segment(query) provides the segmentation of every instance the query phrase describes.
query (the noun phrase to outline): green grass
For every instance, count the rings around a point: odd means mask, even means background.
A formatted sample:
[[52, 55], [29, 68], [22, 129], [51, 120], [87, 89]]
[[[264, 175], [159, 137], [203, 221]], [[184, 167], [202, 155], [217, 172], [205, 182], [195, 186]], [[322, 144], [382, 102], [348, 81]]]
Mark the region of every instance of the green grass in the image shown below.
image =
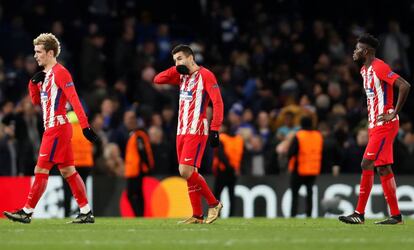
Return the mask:
[[406, 220], [404, 225], [388, 226], [377, 226], [369, 219], [365, 225], [349, 225], [343, 224], [333, 219], [243, 219], [239, 218], [220, 220], [211, 225], [176, 225], [177, 220], [165, 219], [137, 219], [97, 218], [96, 224], [80, 225], [64, 224], [69, 220], [57, 219], [44, 220], [35, 219], [28, 225], [16, 223], [0, 218], [0, 250], [13, 249], [74, 249], [78, 250], [83, 249], [190, 249], [194, 250], [205, 249], [316, 249], [373, 249], [377, 250], [384, 249], [413, 249], [414, 239], [414, 221]]

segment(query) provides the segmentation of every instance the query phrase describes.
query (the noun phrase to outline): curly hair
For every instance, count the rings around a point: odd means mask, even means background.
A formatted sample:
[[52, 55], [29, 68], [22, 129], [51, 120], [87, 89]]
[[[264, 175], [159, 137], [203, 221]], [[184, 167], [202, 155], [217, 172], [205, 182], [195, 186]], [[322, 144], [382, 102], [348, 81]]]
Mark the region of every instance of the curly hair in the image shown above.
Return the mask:
[[379, 45], [379, 42], [377, 38], [376, 38], [372, 35], [368, 33], [365, 33], [360, 36], [357, 41], [360, 43], [366, 44], [367, 45], [374, 49], [377, 49]]

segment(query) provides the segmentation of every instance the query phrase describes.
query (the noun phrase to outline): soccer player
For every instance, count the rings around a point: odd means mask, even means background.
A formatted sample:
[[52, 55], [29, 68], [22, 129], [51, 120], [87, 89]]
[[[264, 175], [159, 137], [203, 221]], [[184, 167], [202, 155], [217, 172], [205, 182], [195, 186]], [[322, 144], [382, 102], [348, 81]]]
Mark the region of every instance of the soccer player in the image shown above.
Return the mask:
[[[188, 191], [193, 211], [193, 216], [180, 223], [187, 224], [213, 223], [218, 217], [223, 205], [216, 198], [211, 191], [205, 180], [198, 172], [207, 140], [208, 138], [211, 146], [216, 147], [219, 145], [219, 131], [223, 118], [223, 103], [217, 81], [213, 73], [201, 66], [197, 65], [194, 59], [194, 54], [191, 48], [186, 45], [178, 45], [172, 50], [172, 54], [175, 65], [155, 76], [154, 83], [159, 84], [171, 84], [180, 86], [179, 107], [176, 147], [179, 164], [179, 171], [181, 176], [187, 180]], [[207, 218], [203, 221], [203, 215], [201, 203], [201, 195], [205, 198], [209, 206]], [[209, 127], [206, 115], [206, 110], [211, 100], [213, 108], [212, 120]]]
[[[365, 207], [370, 194], [374, 179], [374, 168], [376, 168], [381, 180], [385, 198], [390, 208], [390, 217], [382, 221], [376, 222], [376, 224], [403, 224], [402, 217], [398, 206], [396, 194], [396, 184], [391, 166], [393, 163], [393, 143], [399, 129], [399, 121], [398, 114], [401, 110], [407, 98], [410, 88], [410, 84], [397, 74], [392, 71], [388, 65], [374, 56], [379, 43], [377, 39], [369, 34], [365, 34], [359, 37], [353, 56], [354, 61], [360, 61], [363, 65], [360, 72], [363, 78], [363, 85], [367, 96], [369, 141], [367, 146], [361, 163], [362, 171], [360, 186], [360, 192], [357, 207], [353, 214], [346, 216], [340, 216], [339, 220], [345, 223], [352, 224], [363, 224]], [[398, 88], [398, 97], [395, 109], [393, 105], [393, 89]]]
[[52, 33], [42, 33], [33, 42], [35, 55], [34, 56], [39, 66], [44, 67], [43, 71], [36, 73], [29, 82], [29, 92], [34, 105], [41, 105], [42, 109], [45, 132], [44, 132], [39, 152], [37, 163], [34, 170], [35, 178], [30, 190], [26, 203], [23, 208], [15, 212], [9, 212], [5, 211], [4, 215], [11, 220], [29, 224], [35, 207], [46, 188], [50, 171], [53, 166], [57, 165], [62, 175], [68, 183], [74, 197], [80, 208], [80, 214], [71, 222], [76, 223], [94, 223], [94, 218], [87, 199], [85, 185], [75, 168], [71, 144], [72, 128], [66, 116], [66, 110], [65, 106], [68, 100], [73, 108], [78, 118], [83, 131], [84, 136], [91, 142], [97, 142], [98, 137], [90, 127], [86, 116], [80, 102], [71, 76], [67, 69], [57, 62], [57, 57], [60, 52], [60, 44], [57, 38]]

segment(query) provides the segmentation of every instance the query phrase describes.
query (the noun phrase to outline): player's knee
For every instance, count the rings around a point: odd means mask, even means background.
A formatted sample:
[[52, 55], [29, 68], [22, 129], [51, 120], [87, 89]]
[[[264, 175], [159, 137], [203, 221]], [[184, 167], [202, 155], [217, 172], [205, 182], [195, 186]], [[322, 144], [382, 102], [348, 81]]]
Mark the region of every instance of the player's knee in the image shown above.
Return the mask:
[[371, 160], [366, 159], [364, 158], [361, 163], [361, 166], [362, 170], [373, 170], [374, 168], [374, 162]]
[[61, 175], [65, 178], [67, 178], [72, 175], [76, 172], [76, 169], [73, 167], [67, 167], [60, 169], [60, 171]]
[[184, 178], [185, 179], [189, 179], [192, 174], [194, 170], [193, 169], [193, 168], [183, 165], [181, 165], [180, 164], [179, 169], [180, 176]]
[[42, 168], [37, 165], [36, 165], [34, 170], [34, 174], [49, 174], [49, 170], [44, 168]]
[[378, 174], [381, 176], [385, 176], [391, 173], [392, 173], [391, 168], [388, 166], [380, 166], [382, 167], [378, 167], [377, 170]]

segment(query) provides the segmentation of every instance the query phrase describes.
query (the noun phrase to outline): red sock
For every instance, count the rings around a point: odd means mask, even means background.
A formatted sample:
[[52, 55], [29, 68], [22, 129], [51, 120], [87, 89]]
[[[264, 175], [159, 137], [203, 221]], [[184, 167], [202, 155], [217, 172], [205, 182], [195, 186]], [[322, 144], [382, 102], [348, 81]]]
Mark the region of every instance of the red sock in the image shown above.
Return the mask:
[[393, 173], [391, 173], [385, 176], [380, 176], [381, 182], [383, 189], [385, 198], [389, 206], [390, 210], [391, 216], [399, 215], [400, 213], [400, 209], [399, 211], [398, 204], [396, 194], [396, 184], [395, 179]]
[[374, 170], [363, 170], [361, 177], [360, 186], [360, 192], [357, 206], [356, 211], [361, 214], [364, 214], [366, 205], [373, 185], [374, 179]]
[[49, 175], [47, 174], [40, 173], [36, 173], [35, 175], [35, 179], [31, 187], [26, 203], [24, 207], [29, 208], [35, 208], [39, 200], [46, 189]]
[[196, 183], [200, 189], [200, 191], [199, 191], [203, 197], [207, 200], [207, 202], [210, 207], [215, 206], [219, 203], [218, 202], [214, 195], [211, 191], [208, 185], [205, 180], [198, 172], [194, 171], [193, 173], [188, 180], [191, 183]]
[[192, 183], [191, 184], [189, 180], [187, 180], [188, 192], [192, 207], [193, 211], [193, 216], [198, 218], [203, 216], [202, 206], [201, 201], [201, 196], [199, 192], [200, 189], [197, 184]]
[[80, 208], [88, 204], [85, 185], [82, 179], [79, 175], [77, 171], [74, 174], [66, 178], [67, 181], [71, 189], [72, 193]]

